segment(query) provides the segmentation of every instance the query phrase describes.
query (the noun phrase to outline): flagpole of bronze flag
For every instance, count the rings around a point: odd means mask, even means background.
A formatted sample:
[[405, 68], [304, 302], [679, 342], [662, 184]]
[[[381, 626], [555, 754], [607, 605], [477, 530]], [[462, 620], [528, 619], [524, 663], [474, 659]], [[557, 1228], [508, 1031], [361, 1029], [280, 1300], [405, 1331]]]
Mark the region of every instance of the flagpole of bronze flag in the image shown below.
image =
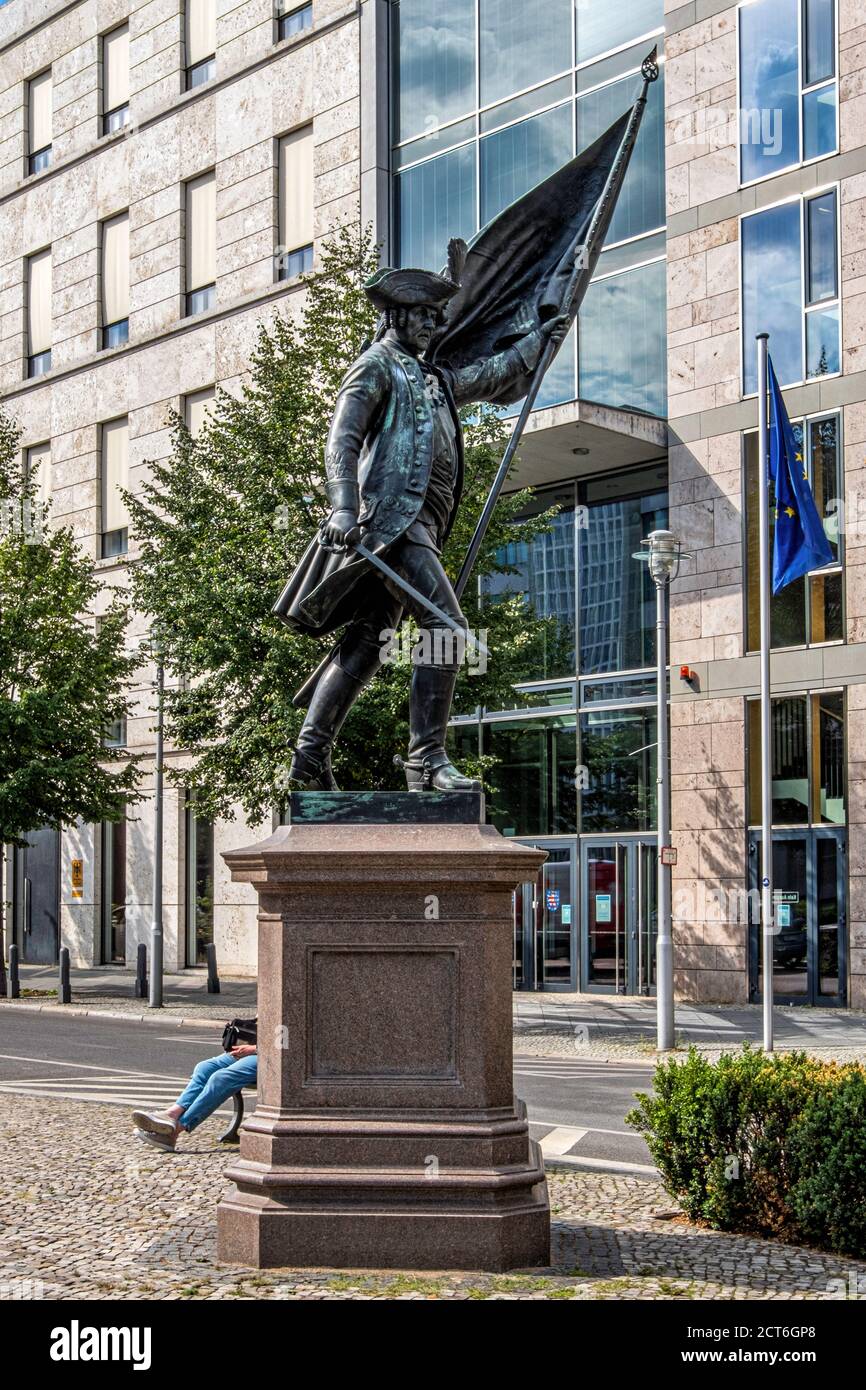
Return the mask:
[[763, 1014], [763, 1047], [765, 1052], [772, 1052], [774, 1047], [773, 991], [773, 952], [774, 930], [772, 820], [772, 743], [770, 653], [771, 554], [770, 550], [768, 388], [768, 333], [760, 333], [756, 335], [757, 361], [759, 446], [760, 662], [761, 786], [761, 903]]
[[[573, 268], [562, 299], [560, 314], [571, 316], [575, 314], [584, 296], [604, 241], [627, 169], [645, 108], [649, 85], [658, 78], [657, 48], [654, 48], [640, 66], [644, 86], [635, 102], [617, 154], [597, 203], [584, 242], [575, 248]], [[457, 597], [461, 596], [469, 578], [545, 374], [556, 351], [556, 345], [548, 341], [536, 367], [524, 401], [454, 586]]]

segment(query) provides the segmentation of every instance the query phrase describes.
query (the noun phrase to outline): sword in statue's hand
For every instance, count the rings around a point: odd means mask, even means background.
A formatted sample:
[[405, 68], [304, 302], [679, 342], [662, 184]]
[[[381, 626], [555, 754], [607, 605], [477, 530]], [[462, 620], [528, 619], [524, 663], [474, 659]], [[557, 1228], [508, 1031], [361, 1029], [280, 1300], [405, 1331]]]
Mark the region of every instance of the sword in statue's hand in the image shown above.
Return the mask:
[[360, 541], [360, 529], [357, 524], [345, 533], [342, 544], [334, 544], [329, 535], [331, 519], [320, 532], [319, 542], [322, 548], [340, 553], [351, 550], [368, 562], [404, 594], [437, 618], [439, 622], [460, 637], [471, 650], [489, 660], [490, 654], [485, 645], [467, 629], [463, 627], [430, 599], [401, 576], [378, 555]]

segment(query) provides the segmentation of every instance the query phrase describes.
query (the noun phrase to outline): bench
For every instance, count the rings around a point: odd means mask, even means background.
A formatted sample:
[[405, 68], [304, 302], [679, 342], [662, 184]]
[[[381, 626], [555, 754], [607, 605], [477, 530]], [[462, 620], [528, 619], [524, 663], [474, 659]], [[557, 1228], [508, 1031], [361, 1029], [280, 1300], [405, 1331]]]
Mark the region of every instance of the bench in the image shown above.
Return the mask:
[[219, 1143], [239, 1143], [239, 1130], [244, 1118], [244, 1102], [242, 1090], [233, 1095], [233, 1113], [232, 1118], [224, 1133], [219, 1136]]

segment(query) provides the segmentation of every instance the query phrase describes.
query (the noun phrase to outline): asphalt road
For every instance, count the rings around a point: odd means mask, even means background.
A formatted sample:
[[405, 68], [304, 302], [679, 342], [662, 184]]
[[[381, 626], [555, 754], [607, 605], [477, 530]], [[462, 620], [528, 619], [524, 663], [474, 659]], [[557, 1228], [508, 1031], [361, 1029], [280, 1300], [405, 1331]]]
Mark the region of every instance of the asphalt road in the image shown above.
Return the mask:
[[[188, 1029], [95, 1018], [80, 1019], [0, 1008], [0, 1092], [113, 1103], [124, 1108], [162, 1108], [176, 1097], [196, 1062], [221, 1050], [221, 1027]], [[604, 1062], [585, 1058], [543, 1058], [518, 1055], [515, 1059], [515, 1091], [527, 1104], [531, 1132], [548, 1159], [563, 1158], [589, 1167], [650, 1173], [651, 1161], [643, 1141], [623, 1124], [635, 1091], [649, 1089], [652, 1069], [649, 1065]], [[247, 1095], [247, 1109], [254, 1108], [254, 1097]]]

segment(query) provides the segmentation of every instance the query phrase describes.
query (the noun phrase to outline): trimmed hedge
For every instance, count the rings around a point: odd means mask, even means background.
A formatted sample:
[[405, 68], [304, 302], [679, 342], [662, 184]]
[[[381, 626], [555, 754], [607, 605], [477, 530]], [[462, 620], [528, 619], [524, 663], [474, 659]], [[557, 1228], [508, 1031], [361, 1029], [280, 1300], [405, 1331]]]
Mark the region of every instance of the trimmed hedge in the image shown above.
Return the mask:
[[656, 1067], [653, 1096], [641, 1093], [625, 1121], [642, 1134], [671, 1194], [677, 1198], [688, 1216], [718, 1229], [776, 1236], [866, 1258], [866, 1070], [859, 1064], [822, 1063], [802, 1053], [767, 1055], [746, 1046], [712, 1064], [692, 1047], [685, 1060], [670, 1059]]

